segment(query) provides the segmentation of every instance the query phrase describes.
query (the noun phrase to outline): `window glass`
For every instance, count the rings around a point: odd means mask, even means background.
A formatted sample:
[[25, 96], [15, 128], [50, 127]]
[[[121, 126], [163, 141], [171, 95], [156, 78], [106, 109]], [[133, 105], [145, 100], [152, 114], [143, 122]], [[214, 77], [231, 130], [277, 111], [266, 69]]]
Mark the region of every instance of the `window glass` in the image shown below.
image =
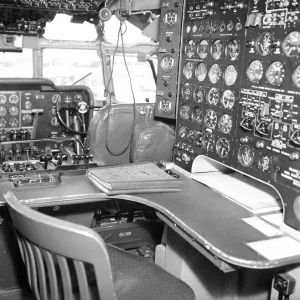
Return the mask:
[[2, 78], [6, 77], [11, 78], [32, 78], [33, 76], [33, 59], [32, 50], [30, 49], [23, 49], [23, 52], [19, 53], [20, 52], [1, 52], [0, 55], [0, 70], [1, 68], [0, 77]]
[[[141, 30], [132, 24], [127, 21], [123, 26], [122, 28], [122, 32], [125, 32], [123, 36], [124, 44], [148, 43], [152, 40], [151, 39], [143, 35]], [[112, 17], [109, 21], [105, 22], [104, 33], [105, 39], [110, 43], [116, 44], [117, 43], [119, 27], [120, 27], [120, 21], [114, 16], [112, 16]], [[121, 45], [121, 37], [119, 40], [119, 45]]]
[[95, 100], [105, 100], [104, 95], [104, 89], [102, 69], [99, 57], [96, 50], [87, 50], [65, 49], [44, 49], [43, 54], [43, 74], [45, 78], [49, 78], [51, 80], [57, 85], [71, 85], [77, 81], [90, 73], [92, 73], [84, 79], [77, 83], [77, 85], [85, 85], [93, 90]]
[[[151, 69], [149, 62], [139, 62], [137, 56], [130, 56], [126, 55], [126, 60], [131, 79], [136, 102], [137, 103], [145, 103], [145, 101], [148, 97], [149, 102], [155, 102], [156, 92], [156, 86]], [[113, 78], [116, 100], [119, 103], [133, 103], [133, 98], [131, 90], [129, 77], [125, 65], [124, 60], [122, 55], [117, 55], [114, 60], [113, 73]], [[153, 62], [156, 67], [157, 64], [157, 60]]]
[[71, 23], [71, 16], [63, 14], [57, 14], [52, 22], [47, 23], [44, 35], [45, 38], [55, 40], [66, 40], [89, 41], [93, 41], [97, 39], [97, 34], [95, 26], [91, 23], [85, 22], [83, 24]]

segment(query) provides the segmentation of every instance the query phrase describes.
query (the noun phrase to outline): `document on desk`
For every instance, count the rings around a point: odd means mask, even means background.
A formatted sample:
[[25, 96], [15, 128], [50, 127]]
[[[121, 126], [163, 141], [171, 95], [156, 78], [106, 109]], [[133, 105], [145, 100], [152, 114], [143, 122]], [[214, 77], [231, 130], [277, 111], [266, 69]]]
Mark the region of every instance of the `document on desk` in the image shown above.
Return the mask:
[[276, 211], [280, 211], [282, 208], [282, 204], [276, 192], [270, 187], [260, 182], [237, 173], [231, 174], [226, 174], [219, 172], [214, 172], [212, 173], [197, 173], [192, 175], [193, 179], [201, 183], [202, 183], [233, 201], [255, 214]]
[[282, 259], [295, 256], [300, 256], [300, 243], [294, 239], [290, 237], [286, 236], [283, 237], [266, 240], [247, 243], [247, 245], [257, 253], [269, 260], [275, 260]]
[[254, 217], [243, 218], [242, 220], [246, 223], [251, 226], [265, 235], [269, 237], [281, 235], [283, 234], [283, 232], [273, 226], [256, 216], [252, 216]]

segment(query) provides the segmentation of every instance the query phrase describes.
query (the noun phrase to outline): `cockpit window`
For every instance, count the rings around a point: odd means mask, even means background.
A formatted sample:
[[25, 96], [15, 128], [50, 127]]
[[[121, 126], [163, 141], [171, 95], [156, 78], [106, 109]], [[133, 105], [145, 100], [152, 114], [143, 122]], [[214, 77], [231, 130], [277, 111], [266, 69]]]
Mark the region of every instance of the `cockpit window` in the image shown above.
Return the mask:
[[43, 49], [43, 76], [50, 79], [57, 85], [71, 85], [82, 78], [86, 77], [77, 83], [77, 85], [85, 85], [92, 89], [96, 101], [97, 100], [105, 100], [104, 93], [104, 87], [102, 71], [100, 60], [96, 50], [87, 50], [65, 49]]
[[[150, 102], [155, 102], [156, 90], [156, 86], [152, 71], [148, 61], [138, 61], [137, 55], [126, 55], [125, 57], [128, 69], [127, 71], [123, 56], [123, 55], [115, 55], [113, 70], [113, 76], [114, 86], [116, 98], [116, 102], [121, 103], [133, 103], [133, 98], [131, 89], [130, 80], [131, 79], [134, 94], [136, 103], [145, 103], [146, 99]], [[157, 61], [155, 58], [154, 62], [154, 66], [157, 67]], [[130, 75], [130, 79], [129, 80], [128, 70]]]
[[[128, 22], [126, 22], [123, 26], [123, 30], [121, 31], [125, 34], [123, 36], [124, 44], [149, 43], [151, 39], [143, 35], [141, 30], [132, 24]], [[120, 21], [114, 16], [112, 16], [112, 17], [109, 21], [105, 22], [104, 31], [104, 36], [108, 43], [116, 44], [118, 39], [118, 33], [120, 25]], [[121, 44], [120, 41], [119, 44]]]
[[89, 41], [93, 41], [97, 39], [97, 34], [95, 26], [93, 24], [85, 22], [83, 24], [71, 23], [71, 16], [63, 14], [57, 14], [52, 22], [47, 23], [44, 36], [46, 39], [55, 40], [66, 40]]
[[33, 59], [32, 50], [30, 49], [23, 49], [23, 52], [18, 53], [12, 52], [13, 53], [7, 52], [1, 52], [0, 55], [0, 70], [1, 68], [0, 77], [3, 78], [32, 78], [33, 76]]

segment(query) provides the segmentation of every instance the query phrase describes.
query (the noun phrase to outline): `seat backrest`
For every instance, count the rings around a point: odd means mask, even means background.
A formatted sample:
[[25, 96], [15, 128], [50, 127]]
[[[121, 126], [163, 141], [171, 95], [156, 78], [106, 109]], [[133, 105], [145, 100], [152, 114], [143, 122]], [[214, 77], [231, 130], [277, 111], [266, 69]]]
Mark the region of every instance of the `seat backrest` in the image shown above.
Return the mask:
[[89, 282], [86, 271], [87, 267], [94, 269], [94, 275], [95, 285], [97, 289], [97, 299], [116, 300], [108, 254], [106, 250], [105, 244], [101, 237], [92, 230], [88, 228], [50, 217], [42, 214], [20, 203], [16, 197], [12, 192], [6, 192], [4, 195], [15, 228], [21, 254], [26, 267], [26, 270], [29, 283], [37, 299], [47, 300], [48, 299], [74, 299], [73, 294], [74, 286], [79, 289], [78, 295], [78, 299], [85, 300], [91, 300]]
[[154, 105], [145, 103], [146, 104], [136, 104], [135, 106], [131, 104], [118, 104], [106, 105], [97, 112], [93, 118], [90, 124], [87, 137], [87, 141], [90, 151], [93, 155], [93, 161], [99, 165], [109, 165], [126, 164], [130, 162], [129, 158], [131, 141], [133, 136], [134, 127], [138, 124], [145, 121], [147, 108], [148, 109], [154, 110]]

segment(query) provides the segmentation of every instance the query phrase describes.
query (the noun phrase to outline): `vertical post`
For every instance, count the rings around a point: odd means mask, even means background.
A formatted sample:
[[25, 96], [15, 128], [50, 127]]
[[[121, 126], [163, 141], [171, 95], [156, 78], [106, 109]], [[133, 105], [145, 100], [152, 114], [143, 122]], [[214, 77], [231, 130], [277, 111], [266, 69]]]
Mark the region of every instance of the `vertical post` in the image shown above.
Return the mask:
[[43, 76], [43, 53], [42, 49], [34, 49], [33, 52], [33, 78], [42, 78]]

